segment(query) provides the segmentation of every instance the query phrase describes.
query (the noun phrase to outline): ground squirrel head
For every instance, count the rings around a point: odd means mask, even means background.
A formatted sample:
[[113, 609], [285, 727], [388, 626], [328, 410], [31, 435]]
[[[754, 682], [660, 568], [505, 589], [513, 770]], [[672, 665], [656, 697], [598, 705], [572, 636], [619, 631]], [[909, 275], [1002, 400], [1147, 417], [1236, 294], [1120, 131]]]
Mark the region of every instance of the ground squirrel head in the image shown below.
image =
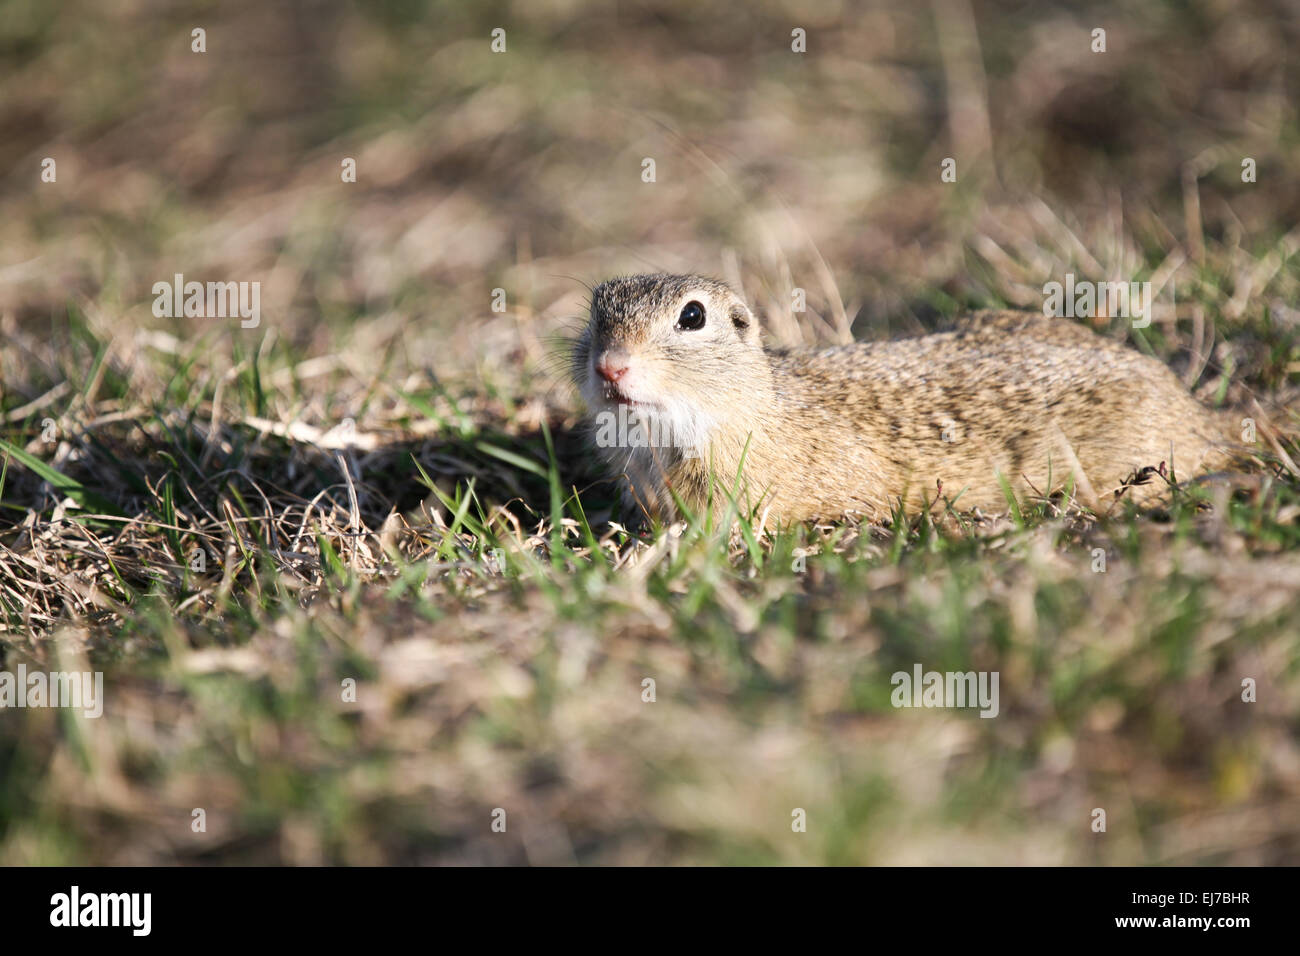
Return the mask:
[[602, 283], [593, 291], [589, 323], [574, 345], [572, 375], [593, 414], [616, 412], [622, 405], [641, 419], [668, 428], [672, 445], [693, 447], [707, 437], [713, 425], [732, 418], [767, 383], [770, 374], [761, 343], [759, 327], [748, 307], [725, 283], [702, 277], [659, 274], [616, 278]]

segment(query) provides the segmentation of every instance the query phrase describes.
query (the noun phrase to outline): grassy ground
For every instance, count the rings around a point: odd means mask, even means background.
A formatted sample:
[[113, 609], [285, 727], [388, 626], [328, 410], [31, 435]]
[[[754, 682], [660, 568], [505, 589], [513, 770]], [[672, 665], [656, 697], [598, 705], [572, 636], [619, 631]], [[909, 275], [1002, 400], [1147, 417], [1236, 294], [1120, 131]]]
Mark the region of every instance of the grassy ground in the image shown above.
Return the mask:
[[[0, 863], [1272, 863], [1300, 861], [1300, 502], [1294, 395], [1300, 382], [1300, 124], [1287, 59], [1300, 25], [1283, 7], [1132, 3], [1069, 9], [946, 0], [884, 7], [762, 1], [739, 19], [677, 3], [199, 5], [193, 10], [11, 2], [0, 20], [0, 340], [0, 665], [105, 671], [104, 717], [53, 710], [0, 711]], [[581, 322], [587, 282], [648, 268], [713, 273], [743, 289], [777, 342], [887, 337], [939, 327], [966, 306], [1041, 307], [1045, 281], [1150, 278], [1161, 299], [1150, 329], [1099, 323], [1169, 362], [1199, 397], [1261, 423], [1259, 455], [1231, 477], [1173, 488], [1159, 509], [1022, 500], [1000, 514], [772, 529], [720, 507], [694, 524], [633, 537], [612, 520], [616, 489], [591, 467], [574, 395], [557, 373], [556, 340]], [[893, 708], [890, 675], [923, 667], [1000, 673], [1000, 714]], [[262, 321], [155, 318], [151, 286], [180, 272], [189, 279], [262, 282]], [[808, 290], [809, 313], [789, 313], [791, 287]], [[789, 52], [794, 26], [808, 30], [808, 54]], [[1091, 53], [1089, 30], [1107, 28], [1108, 52]], [[339, 182], [342, 158], [357, 158], [358, 182]], [[207, 29], [207, 54], [190, 52], [193, 27]], [[959, 182], [940, 183], [940, 161], [952, 156]], [[57, 182], [40, 182], [42, 158], [57, 159]], [[1258, 182], [1241, 182], [1241, 158], [1257, 161]], [[507, 53], [489, 52], [496, 26], [507, 29]], [[656, 158], [657, 182], [641, 182], [643, 158]]]

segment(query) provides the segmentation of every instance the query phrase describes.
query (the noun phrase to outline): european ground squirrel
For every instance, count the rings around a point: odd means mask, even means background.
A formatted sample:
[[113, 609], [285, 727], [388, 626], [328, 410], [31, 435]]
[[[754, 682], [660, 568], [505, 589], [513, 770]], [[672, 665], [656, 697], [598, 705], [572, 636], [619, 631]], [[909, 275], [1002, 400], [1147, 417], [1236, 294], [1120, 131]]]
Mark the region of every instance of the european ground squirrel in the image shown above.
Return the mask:
[[783, 522], [858, 514], [869, 520], [886, 519], [901, 502], [908, 511], [930, 506], [1006, 511], [1005, 482], [1018, 497], [1049, 495], [1069, 487], [1085, 503], [1104, 506], [1119, 490], [1145, 500], [1166, 489], [1170, 469], [1181, 479], [1226, 463], [1231, 438], [1226, 417], [1199, 404], [1165, 365], [1071, 321], [1022, 312], [989, 311], [972, 314], [951, 331], [905, 339], [826, 348], [765, 349], [754, 314], [725, 283], [695, 276], [648, 275], [611, 279], [593, 290], [589, 322], [572, 349], [572, 373], [591, 414], [597, 443], [614, 472], [628, 478], [629, 503], [648, 516], [670, 519], [679, 515], [673, 496], [697, 514], [711, 495], [711, 477], [728, 490], [740, 488], [740, 502]]

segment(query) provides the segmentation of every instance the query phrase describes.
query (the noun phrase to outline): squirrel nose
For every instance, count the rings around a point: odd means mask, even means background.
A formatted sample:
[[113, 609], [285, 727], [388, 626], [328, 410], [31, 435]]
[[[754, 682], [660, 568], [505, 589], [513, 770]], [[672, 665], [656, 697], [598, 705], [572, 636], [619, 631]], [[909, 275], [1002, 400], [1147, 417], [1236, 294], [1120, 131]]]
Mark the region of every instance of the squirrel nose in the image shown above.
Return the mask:
[[630, 355], [626, 350], [619, 348], [607, 350], [600, 355], [595, 367], [598, 374], [607, 381], [611, 383], [617, 383], [628, 370], [630, 362]]

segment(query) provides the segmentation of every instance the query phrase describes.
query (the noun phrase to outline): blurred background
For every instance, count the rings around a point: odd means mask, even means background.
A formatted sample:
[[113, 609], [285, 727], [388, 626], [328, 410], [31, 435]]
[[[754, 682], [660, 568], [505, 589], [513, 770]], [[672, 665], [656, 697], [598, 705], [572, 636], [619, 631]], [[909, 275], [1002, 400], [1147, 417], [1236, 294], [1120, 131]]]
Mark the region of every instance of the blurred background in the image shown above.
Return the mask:
[[[680, 2], [585, 2], [173, 3], [6, 0], [0, 30], [4, 81], [0, 89], [0, 309], [6, 323], [38, 327], [77, 299], [118, 335], [137, 326], [206, 333], [150, 314], [151, 284], [180, 272], [199, 280], [261, 280], [265, 330], [310, 352], [334, 352], [344, 341], [412, 365], [457, 370], [471, 356], [511, 382], [538, 356], [538, 338], [581, 314], [586, 284], [626, 271], [700, 271], [740, 283], [780, 340], [828, 336], [842, 310], [859, 338], [898, 333], [967, 304], [1041, 305], [1041, 285], [1071, 271], [1095, 279], [1146, 277], [1176, 252], [1193, 260], [1179, 277], [1194, 296], [1208, 245], [1225, 249], [1213, 293], [1231, 292], [1242, 267], [1232, 252], [1268, 250], [1300, 220], [1295, 64], [1300, 15], [1294, 2], [971, 3], [966, 0], [890, 3], [761, 0], [738, 7]], [[797, 327], [787, 319], [792, 285], [807, 289], [811, 311]], [[1251, 288], [1292, 309], [1294, 282], [1272, 275], [1279, 285]], [[41, 160], [57, 159], [58, 184], [40, 182]], [[1256, 160], [1258, 183], [1241, 183], [1241, 157]], [[491, 312], [492, 289], [506, 289], [508, 313]], [[357, 160], [357, 182], [340, 182], [343, 158]], [[940, 182], [941, 161], [956, 160], [957, 183]], [[193, 28], [205, 29], [207, 53], [191, 52]], [[806, 54], [791, 52], [793, 29], [806, 30]], [[506, 52], [491, 52], [491, 30], [505, 29]], [[655, 159], [656, 182], [642, 182], [642, 159]], [[1093, 29], [1105, 29], [1105, 53], [1093, 52]]]
[[[751, 572], [742, 554], [703, 543], [667, 570], [558, 572], [545, 585], [460, 583], [275, 591], [293, 571], [206, 587], [150, 590], [175, 563], [160, 525], [182, 519], [219, 537], [227, 521], [203, 481], [218, 469], [278, 534], [293, 536], [304, 502], [332, 482], [339, 526], [350, 518], [333, 459], [266, 436], [267, 422], [355, 428], [404, 445], [370, 458], [360, 506], [369, 529], [420, 502], [410, 453], [453, 486], [473, 474], [486, 501], [548, 502], [541, 422], [556, 434], [566, 488], [587, 479], [571, 430], [579, 414], [557, 371], [555, 339], [580, 325], [589, 286], [613, 274], [656, 270], [706, 272], [742, 288], [775, 342], [887, 337], [940, 326], [961, 308], [1005, 304], [1040, 309], [1046, 281], [1146, 279], [1171, 290], [1144, 339], [1204, 398], [1268, 397], [1296, 382], [1300, 243], [1299, 7], [1291, 0], [1134, 0], [1123, 2], [553, 0], [413, 2], [3, 0], [0, 4], [0, 401], [9, 440], [109, 494], [133, 523], [68, 545], [25, 532], [57, 525], [46, 477], [9, 463], [0, 528], [5, 664], [49, 652], [56, 628], [109, 671], [114, 704], [100, 722], [42, 710], [0, 716], [0, 862], [1294, 863], [1300, 850], [1296, 504], [1267, 483], [1248, 509], [1095, 529], [1043, 525], [1011, 540], [881, 544], [863, 529], [856, 562], [830, 557], [806, 577]], [[886, 700], [889, 672], [916, 662], [1002, 670], [1003, 719], [894, 712]], [[186, 280], [261, 282], [261, 324], [154, 316], [152, 285]], [[95, 433], [44, 451], [38, 436], [45, 409]], [[137, 588], [129, 614], [82, 608], [86, 579], [119, 597]], [[331, 707], [340, 676], [362, 675], [365, 707]], [[649, 721], [636, 694], [644, 673], [660, 675], [662, 703]], [[498, 805], [525, 820], [507, 841], [486, 830]], [[1087, 816], [1099, 803], [1113, 813], [1115, 840], [1094, 837]], [[810, 839], [789, 841], [790, 806], [810, 809]], [[1259, 706], [1235, 704], [1240, 674], [1260, 676]], [[1098, 543], [1116, 558], [1106, 576], [1087, 570]], [[190, 831], [191, 808], [208, 808], [209, 833]], [[791, 314], [793, 288], [807, 290], [808, 313]], [[508, 456], [482, 454], [485, 434]]]

